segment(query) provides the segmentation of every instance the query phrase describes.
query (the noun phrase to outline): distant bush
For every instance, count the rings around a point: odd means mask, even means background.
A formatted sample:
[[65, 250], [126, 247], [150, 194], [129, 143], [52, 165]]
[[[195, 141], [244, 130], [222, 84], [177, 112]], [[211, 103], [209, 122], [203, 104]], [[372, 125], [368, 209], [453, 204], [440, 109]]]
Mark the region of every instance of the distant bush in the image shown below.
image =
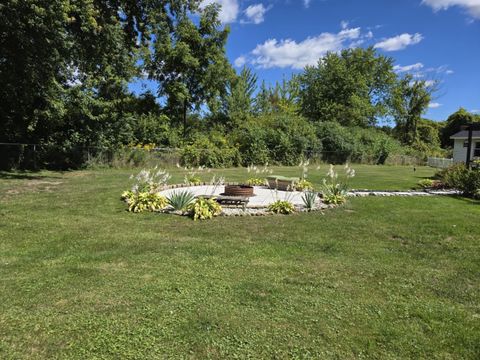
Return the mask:
[[275, 114], [266, 115], [251, 119], [233, 134], [234, 142], [238, 147], [242, 156], [242, 164], [245, 165], [273, 163], [287, 165], [296, 165], [302, 159], [320, 150], [320, 144], [315, 134], [315, 128], [304, 118], [290, 114], [274, 113]]
[[181, 161], [184, 166], [191, 167], [205, 166], [211, 168], [231, 167], [240, 165], [241, 161], [239, 150], [228, 143], [225, 137], [218, 135], [212, 138], [205, 136], [198, 136], [191, 145], [188, 145], [183, 148], [181, 152]]
[[379, 164], [384, 164], [389, 156], [403, 154], [402, 146], [399, 142], [384, 132], [374, 128], [344, 127], [335, 122], [319, 122], [317, 125], [317, 136], [322, 144], [324, 161], [335, 164], [340, 164], [348, 161], [355, 162]]
[[460, 191], [462, 191], [463, 195], [476, 198], [480, 198], [480, 169], [468, 169], [465, 165], [461, 164], [456, 164], [443, 170], [437, 174], [438, 176], [447, 187], [458, 189]]

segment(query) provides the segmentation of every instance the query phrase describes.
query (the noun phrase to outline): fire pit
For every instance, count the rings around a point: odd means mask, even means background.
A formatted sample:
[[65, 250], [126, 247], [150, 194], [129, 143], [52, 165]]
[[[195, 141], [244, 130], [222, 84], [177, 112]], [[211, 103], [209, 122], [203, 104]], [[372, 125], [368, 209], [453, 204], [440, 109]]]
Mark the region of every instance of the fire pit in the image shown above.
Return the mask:
[[253, 186], [243, 185], [225, 185], [224, 195], [229, 196], [249, 197], [254, 196], [254, 188]]

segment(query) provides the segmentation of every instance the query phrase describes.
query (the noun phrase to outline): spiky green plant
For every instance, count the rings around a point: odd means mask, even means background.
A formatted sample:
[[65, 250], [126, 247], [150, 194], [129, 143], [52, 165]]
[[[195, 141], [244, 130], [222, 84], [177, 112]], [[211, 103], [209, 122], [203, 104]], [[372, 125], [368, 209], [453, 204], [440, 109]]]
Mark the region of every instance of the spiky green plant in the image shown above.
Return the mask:
[[302, 198], [305, 208], [307, 211], [311, 211], [315, 208], [315, 204], [318, 196], [318, 193], [311, 191], [306, 191], [302, 194]]
[[170, 194], [172, 195], [167, 196], [167, 199], [168, 203], [174, 210], [181, 211], [185, 210], [195, 199], [195, 195], [190, 191], [186, 190], [181, 190], [183, 191], [175, 191]]

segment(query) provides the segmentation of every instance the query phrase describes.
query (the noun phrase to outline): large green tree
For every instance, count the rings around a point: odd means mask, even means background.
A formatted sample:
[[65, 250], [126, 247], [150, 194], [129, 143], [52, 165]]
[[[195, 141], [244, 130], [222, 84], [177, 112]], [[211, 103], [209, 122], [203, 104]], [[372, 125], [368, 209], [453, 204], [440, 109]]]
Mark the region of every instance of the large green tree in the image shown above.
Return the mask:
[[225, 99], [225, 112], [230, 128], [236, 128], [246, 121], [254, 112], [254, 94], [257, 88], [257, 75], [253, 73], [251, 69], [245, 66], [240, 72], [241, 73], [229, 82], [227, 88], [228, 90]]
[[410, 145], [414, 144], [418, 139], [418, 125], [421, 120], [422, 115], [427, 111], [429, 105], [436, 87], [436, 85], [429, 85], [428, 81], [414, 79], [412, 75], [407, 75], [398, 81], [392, 93], [391, 103], [392, 111], [396, 124], [396, 130], [399, 135], [400, 140], [404, 143]]
[[388, 111], [388, 101], [391, 89], [397, 79], [393, 69], [393, 59], [377, 54], [374, 48], [358, 48], [344, 50], [339, 53], [328, 53], [324, 58], [320, 59], [316, 66], [307, 66], [300, 78], [300, 94], [301, 113], [313, 121], [334, 121], [346, 126], [363, 126], [376, 125], [377, 119], [386, 115]]
[[471, 123], [476, 122], [480, 122], [480, 118], [469, 112], [465, 108], [461, 108], [449, 116], [441, 133], [441, 141], [443, 147], [449, 147], [453, 146], [453, 140], [450, 139], [451, 136], [460, 131], [462, 126]]
[[48, 139], [51, 129], [61, 124], [66, 112], [64, 100], [68, 89], [76, 84], [81, 84], [85, 88], [94, 88], [128, 79], [133, 72], [135, 45], [137, 31], [128, 20], [129, 16], [128, 8], [138, 7], [134, 1], [64, 0], [5, 0], [0, 5], [0, 96], [0, 136], [2, 141], [36, 142]]
[[[218, 97], [225, 96], [228, 79], [235, 75], [226, 57], [225, 47], [229, 31], [228, 27], [222, 27], [218, 18], [219, 5], [212, 4], [202, 9], [199, 8], [199, 1], [183, 1], [183, 5], [179, 7], [180, 0], [174, 7], [170, 7], [168, 15], [162, 11], [152, 13], [153, 20], [150, 24], [151, 42], [148, 47], [151, 51], [151, 55], [146, 60], [146, 67], [151, 78], [158, 81], [159, 87], [159, 95], [167, 98], [168, 108], [172, 116], [183, 119], [184, 129], [186, 131], [187, 112], [193, 108], [199, 110], [202, 105], [208, 104], [213, 106]], [[198, 13], [200, 17], [197, 24], [192, 15], [192, 11]]]

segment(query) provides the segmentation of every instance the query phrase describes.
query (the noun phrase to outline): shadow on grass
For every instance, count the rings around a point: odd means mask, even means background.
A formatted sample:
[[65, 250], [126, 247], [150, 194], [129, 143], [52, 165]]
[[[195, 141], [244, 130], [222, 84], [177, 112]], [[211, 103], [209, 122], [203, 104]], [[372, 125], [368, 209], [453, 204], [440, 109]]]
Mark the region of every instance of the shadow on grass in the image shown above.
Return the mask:
[[32, 180], [53, 179], [59, 179], [62, 177], [58, 176], [54, 176], [35, 173], [29, 172], [16, 172], [0, 171], [0, 181], [1, 179], [12, 180]]
[[480, 205], [480, 200], [475, 199], [466, 197], [461, 195], [452, 195], [448, 197], [454, 198], [469, 205]]

